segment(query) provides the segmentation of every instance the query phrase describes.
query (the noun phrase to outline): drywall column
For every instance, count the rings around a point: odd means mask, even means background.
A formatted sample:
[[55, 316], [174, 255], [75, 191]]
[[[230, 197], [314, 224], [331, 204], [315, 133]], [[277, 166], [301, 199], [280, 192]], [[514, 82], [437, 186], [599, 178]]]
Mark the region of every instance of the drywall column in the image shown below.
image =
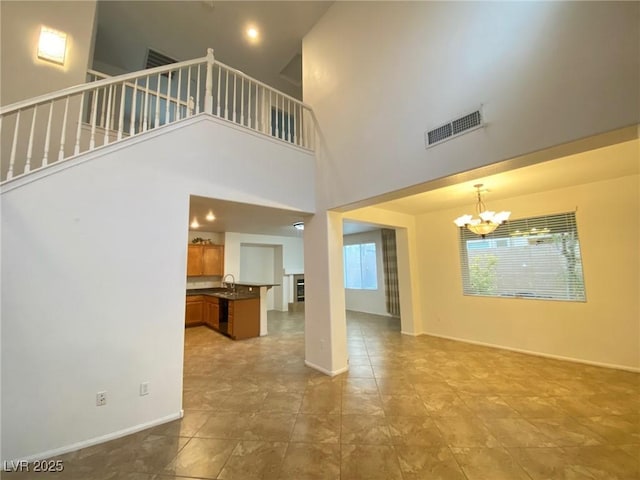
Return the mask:
[[[417, 268], [411, 269], [411, 259], [417, 259], [417, 251], [415, 237], [415, 228], [396, 228], [396, 245], [398, 268], [398, 279], [400, 296], [401, 330], [402, 334], [415, 335], [420, 335], [423, 331], [420, 310], [421, 306], [418, 300], [419, 296], [419, 284]], [[414, 265], [418, 263], [415, 260]]]
[[342, 215], [335, 212], [318, 213], [305, 223], [304, 244], [305, 272], [305, 364], [331, 376], [348, 371], [347, 359], [345, 301], [343, 275], [342, 232]]

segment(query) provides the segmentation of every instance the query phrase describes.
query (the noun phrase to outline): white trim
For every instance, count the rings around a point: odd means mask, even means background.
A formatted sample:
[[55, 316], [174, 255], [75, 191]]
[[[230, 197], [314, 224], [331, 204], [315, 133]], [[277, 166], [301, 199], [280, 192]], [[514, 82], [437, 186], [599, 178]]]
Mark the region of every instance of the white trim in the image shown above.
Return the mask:
[[347, 364], [345, 367], [332, 371], [330, 371], [324, 368], [305, 360], [305, 365], [329, 376], [333, 377], [346, 372], [349, 370], [349, 366]]
[[14, 463], [20, 461], [26, 461], [31, 462], [64, 454], [84, 448], [110, 441], [153, 427], [179, 419], [184, 416], [184, 411], [182, 408], [179, 412], [148, 422], [140, 424], [101, 436], [96, 437], [83, 441], [57, 448], [13, 460]]
[[640, 367], [633, 367], [622, 365], [606, 363], [552, 354], [517, 348], [477, 341], [455, 337], [424, 332], [419, 335], [424, 335], [471, 344], [488, 347], [541, 357], [548, 358], [575, 363], [590, 365], [600, 367], [627, 371], [636, 373], [640, 373]]
[[240, 131], [269, 141], [283, 147], [291, 148], [311, 156], [315, 155], [313, 151], [281, 140], [264, 133], [256, 131], [206, 113], [200, 113], [191, 117], [155, 128], [134, 136], [123, 138], [107, 145], [98, 147], [93, 150], [83, 152], [58, 162], [53, 163], [33, 171], [17, 175], [10, 179], [0, 182], [0, 195], [40, 179], [60, 172], [68, 168], [96, 159], [113, 152], [149, 140], [166, 133], [204, 121], [211, 121], [220, 125]]
[[423, 335], [425, 335], [424, 333], [420, 333], [410, 332], [402, 331], [400, 332], [402, 335], [406, 335], [416, 337]]

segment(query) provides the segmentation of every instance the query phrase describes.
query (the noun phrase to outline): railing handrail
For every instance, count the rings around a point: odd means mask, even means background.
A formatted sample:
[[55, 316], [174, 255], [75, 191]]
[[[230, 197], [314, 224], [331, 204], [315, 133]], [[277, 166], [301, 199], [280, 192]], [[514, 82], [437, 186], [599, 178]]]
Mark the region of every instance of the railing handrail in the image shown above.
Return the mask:
[[250, 81], [278, 94], [279, 95], [288, 99], [310, 110], [312, 109], [311, 106], [298, 99], [297, 99], [266, 84], [248, 75], [241, 71], [227, 65], [217, 60], [214, 60], [214, 64], [216, 64], [232, 72], [237, 75], [241, 76]]
[[[200, 58], [189, 60], [115, 76], [109, 76], [103, 73], [88, 69], [88, 73], [106, 76], [106, 78], [83, 84], [70, 87], [14, 103], [0, 108], [0, 115], [8, 114], [18, 110], [46, 103], [55, 100], [87, 91], [135, 79], [139, 77], [163, 73], [207, 62], [207, 57], [200, 57]], [[215, 59], [213, 63], [256, 84], [296, 103], [307, 109], [312, 110], [311, 106], [252, 77], [241, 71], [227, 65]]]
[[164, 66], [156, 67], [111, 77], [63, 89], [36, 97], [14, 103], [0, 108], [0, 115], [8, 114], [18, 110], [50, 102], [55, 100], [87, 91], [135, 79], [141, 77], [159, 74], [199, 64], [204, 64], [207, 60], [206, 56], [195, 59], [171, 64]]

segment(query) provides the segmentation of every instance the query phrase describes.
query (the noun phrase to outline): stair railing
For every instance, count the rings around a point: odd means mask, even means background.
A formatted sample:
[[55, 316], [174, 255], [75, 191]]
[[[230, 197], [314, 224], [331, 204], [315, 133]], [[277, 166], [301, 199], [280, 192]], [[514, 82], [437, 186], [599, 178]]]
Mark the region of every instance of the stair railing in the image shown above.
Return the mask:
[[206, 57], [118, 76], [111, 77], [89, 70], [88, 83], [72, 87], [0, 108], [0, 180], [5, 182], [53, 164], [201, 113], [207, 113], [307, 150], [313, 150], [315, 133], [312, 111], [306, 104], [214, 59], [213, 50], [209, 48]]

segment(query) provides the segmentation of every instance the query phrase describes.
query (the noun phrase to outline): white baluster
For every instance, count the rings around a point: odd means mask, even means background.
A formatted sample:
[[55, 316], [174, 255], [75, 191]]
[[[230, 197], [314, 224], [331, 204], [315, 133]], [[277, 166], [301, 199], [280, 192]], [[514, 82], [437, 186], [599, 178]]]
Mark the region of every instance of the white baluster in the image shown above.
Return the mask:
[[256, 84], [255, 106], [255, 129], [259, 131], [260, 126], [259, 125], [259, 112], [258, 108], [259, 94], [259, 86], [260, 85]]
[[168, 72], [167, 75], [167, 88], [165, 112], [165, 119], [164, 124], [170, 123], [170, 110], [171, 86], [172, 72]]
[[[285, 127], [286, 134], [286, 141], [289, 141], [292, 133], [291, 130], [291, 120], [290, 105], [290, 101], [291, 100], [287, 99], [287, 115], [285, 120], [283, 112], [283, 119], [286, 123], [285, 122], [286, 128]], [[283, 98], [283, 105], [284, 103], [284, 96]], [[283, 107], [284, 109], [284, 104]]]
[[241, 77], [241, 107], [240, 118], [240, 122], [244, 127], [244, 77]]
[[135, 130], [137, 114], [137, 107], [138, 85], [138, 79], [134, 79], [134, 85], [132, 91], [132, 104], [130, 114], [129, 131], [129, 135], [131, 136], [135, 135]]
[[14, 129], [14, 133], [11, 151], [10, 155], [10, 159], [9, 168], [7, 174], [7, 181], [13, 177], [13, 173], [15, 160], [16, 151], [18, 135], [18, 131], [20, 120], [20, 115], [21, 111], [19, 109], [16, 116], [16, 123]]
[[279, 111], [280, 109], [280, 104], [277, 92], [275, 95], [276, 101], [276, 105], [275, 112], [276, 116], [277, 128], [276, 136], [279, 138], [283, 138], [283, 134], [282, 125], [284, 111]]
[[42, 166], [46, 166], [48, 163], [48, 157], [50, 142], [50, 138], [52, 119], [52, 114], [54, 101], [52, 100], [50, 104], [48, 119], [46, 133], [45, 137], [44, 152], [42, 163]]
[[187, 89], [187, 98], [189, 102], [186, 115], [189, 116], [193, 115], [193, 109], [192, 105], [193, 99], [191, 95], [191, 72], [192, 68], [190, 65], [188, 68]]
[[200, 81], [201, 75], [201, 66], [202, 65], [198, 64], [197, 75], [197, 82], [196, 91], [197, 89], [196, 98], [196, 113], [200, 113], [200, 99], [201, 91], [200, 87], [201, 79]]
[[180, 110], [181, 108], [180, 102], [181, 94], [181, 83], [182, 69], [178, 70], [178, 81], [177, 92], [176, 109], [175, 120], [180, 120], [181, 116]]
[[304, 146], [304, 110], [302, 106], [300, 106], [299, 123], [299, 133], [298, 137], [300, 146]]
[[228, 120], [228, 105], [229, 101], [228, 96], [229, 73], [229, 72], [230, 71], [226, 70], [225, 91], [225, 113], [224, 118]]
[[121, 85], [121, 94], [119, 114], [118, 127], [117, 140], [121, 140], [123, 135], [124, 121], [124, 110], [125, 104], [126, 88], [126, 84], [124, 81]]
[[89, 151], [93, 150], [95, 147], [95, 139], [96, 123], [97, 109], [98, 91], [94, 91], [93, 100], [93, 109], [91, 119], [91, 129], [90, 140]]
[[65, 143], [67, 118], [69, 101], [69, 96], [67, 96], [65, 100], [65, 105], [64, 109], [62, 126], [60, 142], [60, 148], [58, 156], [58, 161], [63, 160], [64, 156], [64, 151]]
[[148, 127], [148, 119], [149, 101], [148, 103], [149, 95], [149, 75], [146, 76], [145, 91], [144, 103], [143, 118], [143, 125], [142, 132], [147, 131]]
[[212, 48], [208, 48], [206, 58], [207, 64], [205, 84], [205, 111], [209, 114], [213, 114], [213, 98], [212, 94], [213, 82], [213, 73], [214, 53]]
[[82, 92], [79, 108], [77, 127], [76, 136], [76, 140], [74, 148], [74, 155], [78, 155], [80, 151], [80, 143], [81, 133], [82, 119], [84, 102], [85, 96], [85, 92]]
[[248, 115], [248, 125], [246, 125], [250, 128], [252, 128], [251, 106], [252, 104], [251, 100], [252, 98], [252, 86], [250, 80], [248, 83], [248, 101], [247, 105]]
[[109, 136], [111, 112], [112, 96], [112, 90], [113, 85], [110, 85], [109, 88], [106, 118], [108, 123], [104, 126], [105, 130], [103, 145], [107, 145], [109, 142]]
[[159, 125], [160, 119], [159, 115], [160, 109], [160, 92], [161, 76], [159, 73], [157, 76], [157, 88], [156, 92], [155, 109], [155, 120], [153, 128], [157, 128]]
[[218, 72], [217, 91], [216, 112], [216, 116], [220, 117], [220, 101], [221, 81], [221, 70], [222, 70], [220, 66], [218, 66]]
[[24, 173], [28, 173], [30, 170], [30, 166], [32, 155], [33, 138], [34, 134], [35, 125], [37, 114], [37, 105], [35, 105], [34, 108], [31, 125], [27, 150], [27, 155], [24, 169]]
[[236, 85], [237, 75], [233, 73], [233, 115], [232, 120], [235, 124], [236, 120]]

